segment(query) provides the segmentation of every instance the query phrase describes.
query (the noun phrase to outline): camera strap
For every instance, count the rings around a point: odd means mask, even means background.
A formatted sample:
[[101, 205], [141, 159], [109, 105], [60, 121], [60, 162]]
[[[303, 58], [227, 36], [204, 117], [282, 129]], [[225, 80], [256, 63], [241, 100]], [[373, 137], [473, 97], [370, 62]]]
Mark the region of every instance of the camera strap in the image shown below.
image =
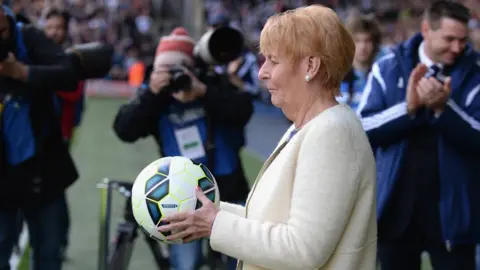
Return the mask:
[[[3, 128], [3, 113], [4, 111], [7, 98], [7, 95], [4, 93], [0, 92], [0, 160], [0, 171], [4, 172], [5, 168], [3, 168], [4, 164], [3, 160], [5, 160], [6, 156], [6, 154], [4, 148]], [[2, 177], [1, 173], [0, 172], [0, 177]]]
[[205, 149], [207, 157], [207, 167], [213, 174], [215, 162], [215, 153], [214, 134], [211, 118], [206, 111], [205, 117], [206, 125], [206, 138]]

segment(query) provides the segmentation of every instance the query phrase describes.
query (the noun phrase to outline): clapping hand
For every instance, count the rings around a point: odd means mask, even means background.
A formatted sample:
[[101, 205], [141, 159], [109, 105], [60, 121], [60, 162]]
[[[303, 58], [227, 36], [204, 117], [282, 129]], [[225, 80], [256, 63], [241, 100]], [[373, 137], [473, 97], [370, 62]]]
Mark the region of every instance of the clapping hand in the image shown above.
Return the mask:
[[165, 232], [172, 231], [171, 235], [167, 237], [167, 240], [172, 241], [183, 239], [184, 243], [210, 236], [213, 224], [219, 211], [215, 205], [205, 195], [201, 189], [197, 187], [196, 194], [198, 200], [202, 203], [202, 207], [194, 211], [175, 214], [162, 219], [161, 220], [170, 224], [158, 227], [159, 232]]
[[425, 64], [418, 64], [413, 70], [410, 75], [408, 84], [406, 97], [408, 112], [411, 114], [415, 113], [417, 109], [419, 109], [423, 104], [422, 105], [422, 100], [419, 96], [419, 94], [417, 90], [417, 87], [419, 83], [425, 75], [427, 73], [428, 69]]
[[444, 84], [440, 83], [438, 80], [433, 77], [428, 78], [422, 78], [417, 86], [417, 91], [421, 99], [425, 106], [433, 110], [437, 114], [441, 113], [450, 95], [451, 91], [451, 78], [447, 77]]

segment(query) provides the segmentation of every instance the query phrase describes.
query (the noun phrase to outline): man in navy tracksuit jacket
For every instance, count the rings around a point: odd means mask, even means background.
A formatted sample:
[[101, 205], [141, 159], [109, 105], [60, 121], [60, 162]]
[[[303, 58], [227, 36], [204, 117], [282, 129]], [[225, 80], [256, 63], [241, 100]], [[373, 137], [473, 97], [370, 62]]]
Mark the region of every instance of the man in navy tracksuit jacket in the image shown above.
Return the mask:
[[421, 34], [417, 34], [373, 65], [358, 112], [372, 145], [376, 151], [377, 171], [378, 252], [382, 270], [401, 269], [420, 269], [420, 252], [428, 250], [434, 269], [474, 269], [474, 248], [480, 237], [480, 56], [467, 45], [469, 11], [460, 4], [447, 1], [435, 1], [426, 11]]

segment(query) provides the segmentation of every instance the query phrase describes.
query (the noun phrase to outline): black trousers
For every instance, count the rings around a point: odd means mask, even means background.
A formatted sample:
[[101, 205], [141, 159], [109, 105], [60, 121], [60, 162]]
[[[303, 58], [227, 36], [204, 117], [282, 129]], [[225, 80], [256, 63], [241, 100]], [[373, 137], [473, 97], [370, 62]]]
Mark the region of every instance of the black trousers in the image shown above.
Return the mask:
[[440, 241], [432, 241], [424, 238], [414, 226], [409, 226], [402, 236], [396, 239], [386, 240], [379, 239], [378, 246], [378, 256], [381, 266], [381, 270], [421, 270], [421, 253], [424, 251], [428, 252], [432, 266], [434, 270], [475, 270], [475, 244], [453, 246], [449, 251], [445, 244]]

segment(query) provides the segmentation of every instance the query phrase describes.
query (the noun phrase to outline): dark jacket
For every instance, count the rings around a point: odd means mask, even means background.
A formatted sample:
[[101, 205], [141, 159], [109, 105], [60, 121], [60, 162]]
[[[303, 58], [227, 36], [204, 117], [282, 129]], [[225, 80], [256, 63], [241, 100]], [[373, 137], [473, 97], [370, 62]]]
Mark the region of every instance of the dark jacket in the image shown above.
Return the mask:
[[[176, 130], [195, 125], [198, 129], [205, 147], [209, 129], [211, 133], [211, 140], [216, 145], [211, 156], [214, 161], [208, 160], [208, 156], [195, 160], [209, 166], [213, 172], [218, 183], [222, 200], [233, 201], [245, 200], [248, 191], [248, 187], [240, 161], [239, 152], [244, 143], [244, 128], [253, 113], [253, 105], [250, 95], [245, 92], [241, 92], [229, 83], [226, 77], [219, 75], [200, 78], [207, 86], [207, 91], [205, 96], [198, 101], [187, 104], [182, 104], [173, 99], [168, 93], [164, 92], [155, 95], [146, 87], [140, 88], [135, 98], [120, 108], [114, 123], [114, 130], [120, 139], [127, 142], [133, 142], [140, 138], [151, 135], [155, 138], [160, 149], [161, 156], [168, 156], [181, 155], [174, 134]], [[180, 117], [184, 120], [177, 121]]]
[[372, 144], [376, 146], [377, 174], [377, 217], [381, 218], [388, 203], [404, 162], [407, 146], [407, 140], [419, 129], [426, 126], [433, 128], [438, 135], [438, 156], [440, 191], [440, 200], [438, 204], [443, 238], [447, 244], [480, 242], [480, 93], [480, 55], [468, 46], [451, 68], [452, 92], [443, 113], [436, 118], [430, 110], [420, 110], [414, 118], [407, 114], [406, 89], [410, 74], [416, 64], [413, 60], [418, 54], [418, 48], [422, 41], [422, 36], [418, 34], [401, 44], [390, 54], [386, 55], [373, 65], [359, 108], [362, 123]]
[[[13, 207], [45, 201], [60, 194], [77, 179], [78, 175], [71, 157], [62, 139], [58, 118], [54, 108], [53, 97], [55, 89], [65, 89], [65, 91], [75, 91], [77, 83], [76, 71], [72, 60], [64, 54], [63, 49], [45, 36], [43, 32], [32, 26], [26, 26], [19, 28], [12, 27], [15, 35], [21, 34], [22, 44], [17, 44], [15, 54], [19, 60], [23, 58], [23, 62], [28, 62], [29, 70], [28, 78], [26, 83], [15, 81], [12, 89], [11, 81], [0, 77], [0, 91], [3, 91], [3, 103], [8, 102], [4, 99], [7, 89], [16, 98], [29, 103], [29, 120], [31, 133], [34, 141], [34, 155], [18, 164], [10, 163], [7, 155], [8, 147], [13, 148], [7, 144], [3, 134], [0, 143], [0, 188], [3, 192], [0, 198], [0, 207]], [[4, 111], [1, 118], [4, 124], [7, 120], [6, 111]], [[15, 31], [22, 31], [16, 34]]]

